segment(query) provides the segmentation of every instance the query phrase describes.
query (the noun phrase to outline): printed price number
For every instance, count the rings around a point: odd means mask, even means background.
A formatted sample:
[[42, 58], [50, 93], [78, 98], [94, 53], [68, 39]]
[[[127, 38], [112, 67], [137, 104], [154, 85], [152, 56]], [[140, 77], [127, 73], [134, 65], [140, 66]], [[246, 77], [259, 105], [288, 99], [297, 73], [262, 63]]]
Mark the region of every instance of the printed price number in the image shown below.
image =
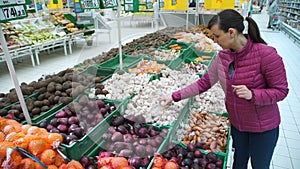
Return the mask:
[[3, 14], [5, 18], [6, 19], [10, 20], [10, 19], [22, 17], [26, 16], [26, 12], [24, 8], [24, 6], [12, 6], [10, 7], [3, 7], [2, 10]]

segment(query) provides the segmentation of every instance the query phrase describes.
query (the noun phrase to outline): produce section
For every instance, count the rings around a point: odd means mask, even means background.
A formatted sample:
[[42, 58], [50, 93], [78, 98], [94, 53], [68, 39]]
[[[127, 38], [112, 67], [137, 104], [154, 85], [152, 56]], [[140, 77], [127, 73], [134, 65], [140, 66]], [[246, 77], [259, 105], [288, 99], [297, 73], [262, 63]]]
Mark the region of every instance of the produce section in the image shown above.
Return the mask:
[[[118, 74], [119, 65], [118, 61], [119, 57], [115, 48], [92, 59], [87, 60], [73, 68], [58, 73], [54, 75], [50, 75], [28, 84], [24, 83], [21, 86], [34, 126], [43, 131], [55, 134], [60, 136], [60, 151], [69, 158], [79, 161], [83, 168], [97, 168], [101, 169], [109, 167], [114, 168], [149, 168], [158, 167], [157, 161], [162, 160], [161, 168], [183, 167], [201, 165], [207, 168], [224, 168], [228, 154], [229, 136], [230, 126], [225, 119], [226, 126], [219, 126], [218, 119], [213, 116], [208, 116], [211, 112], [223, 113], [220, 99], [225, 97], [212, 95], [221, 89], [219, 85], [205, 96], [201, 96], [166, 105], [157, 99], [162, 96], [184, 87], [199, 79], [205, 73], [216, 56], [217, 47], [212, 49], [213, 44], [199, 48], [195, 45], [197, 41], [184, 42], [174, 39], [175, 32], [182, 32], [175, 29], [165, 29], [163, 34], [154, 33], [146, 36], [151, 39], [143, 37], [125, 45], [123, 59], [125, 67], [125, 74]], [[205, 139], [189, 143], [184, 140], [175, 139], [175, 134], [179, 137], [184, 119], [188, 114], [200, 114], [206, 119], [210, 117], [211, 121], [206, 123], [218, 125], [210, 128], [200, 128], [205, 130], [218, 128], [218, 133]], [[12, 89], [10, 94], [1, 94], [1, 116], [8, 118], [14, 118], [19, 121], [25, 123], [20, 106], [17, 102], [16, 95]], [[65, 29], [72, 32], [73, 24], [65, 22], [61, 15], [57, 15], [57, 22], [65, 25]], [[200, 112], [190, 113], [196, 106]], [[196, 145], [201, 144], [202, 146], [191, 148], [192, 143]], [[189, 152], [184, 154], [179, 153], [178, 150]], [[55, 163], [42, 161], [47, 165]], [[32, 153], [38, 156], [41, 152]], [[56, 154], [48, 150], [48, 154]], [[202, 111], [209, 112], [206, 116]], [[77, 164], [75, 160], [70, 165]], [[196, 29], [191, 29], [190, 34]], [[152, 42], [151, 38], [157, 38]], [[181, 141], [187, 145], [178, 143]], [[161, 153], [162, 156], [155, 155]], [[209, 107], [210, 103], [214, 106]]]

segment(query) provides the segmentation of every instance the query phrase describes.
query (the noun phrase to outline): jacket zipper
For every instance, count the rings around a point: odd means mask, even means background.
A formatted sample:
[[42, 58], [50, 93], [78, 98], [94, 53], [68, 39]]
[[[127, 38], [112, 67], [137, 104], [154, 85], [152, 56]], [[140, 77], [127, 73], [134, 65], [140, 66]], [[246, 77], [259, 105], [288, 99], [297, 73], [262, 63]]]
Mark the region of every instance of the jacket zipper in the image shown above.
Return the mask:
[[236, 54], [234, 57], [234, 70], [231, 77], [230, 82], [231, 82], [231, 86], [230, 86], [232, 90], [231, 90], [233, 97], [233, 101], [234, 111], [235, 117], [238, 123], [238, 129], [240, 129], [240, 122], [239, 117], [237, 113], [236, 106], [236, 100], [235, 93], [233, 91], [232, 84], [233, 86], [233, 81], [235, 74], [235, 73], [237, 69], [236, 58]]

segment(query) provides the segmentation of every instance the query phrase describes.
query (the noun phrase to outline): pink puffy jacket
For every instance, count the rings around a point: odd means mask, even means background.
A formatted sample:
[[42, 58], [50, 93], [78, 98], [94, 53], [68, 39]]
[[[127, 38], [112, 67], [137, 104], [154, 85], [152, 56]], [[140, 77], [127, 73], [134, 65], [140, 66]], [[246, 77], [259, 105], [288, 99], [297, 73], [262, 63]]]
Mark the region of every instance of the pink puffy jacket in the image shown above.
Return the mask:
[[[255, 132], [262, 132], [276, 128], [280, 123], [280, 114], [277, 102], [282, 100], [288, 95], [288, 86], [286, 77], [286, 73], [282, 59], [277, 53], [274, 48], [260, 43], [254, 43], [248, 37], [248, 41], [245, 47], [240, 52], [233, 52], [229, 50], [220, 51], [218, 55], [205, 75], [200, 79], [187, 87], [173, 93], [172, 97], [174, 101], [178, 101], [190, 97], [194, 96], [206, 91], [214, 84], [219, 81], [226, 95], [225, 102], [231, 123], [235, 127], [240, 131]], [[233, 91], [232, 85], [246, 85], [252, 92], [253, 98], [249, 100], [238, 98]], [[229, 67], [231, 63], [234, 63], [234, 70], [231, 77], [229, 75]]]

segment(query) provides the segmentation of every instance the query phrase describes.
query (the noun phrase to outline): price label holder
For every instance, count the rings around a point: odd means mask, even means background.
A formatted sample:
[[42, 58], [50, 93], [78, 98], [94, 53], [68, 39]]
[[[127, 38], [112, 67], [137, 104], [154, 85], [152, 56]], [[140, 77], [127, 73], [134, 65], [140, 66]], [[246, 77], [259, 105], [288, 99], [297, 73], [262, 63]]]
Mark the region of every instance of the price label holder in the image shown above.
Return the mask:
[[105, 8], [113, 8], [118, 7], [118, 3], [117, 0], [100, 0], [101, 5], [100, 3], [101, 7], [102, 8], [104, 9]]
[[127, 12], [138, 12], [139, 10], [139, 0], [124, 0], [124, 11]]
[[26, 11], [25, 0], [0, 0], [0, 23], [7, 22], [11, 20], [14, 20], [24, 18], [28, 16], [27, 12]]
[[80, 0], [80, 4], [83, 10], [84, 9], [99, 9], [100, 7], [100, 0]]

